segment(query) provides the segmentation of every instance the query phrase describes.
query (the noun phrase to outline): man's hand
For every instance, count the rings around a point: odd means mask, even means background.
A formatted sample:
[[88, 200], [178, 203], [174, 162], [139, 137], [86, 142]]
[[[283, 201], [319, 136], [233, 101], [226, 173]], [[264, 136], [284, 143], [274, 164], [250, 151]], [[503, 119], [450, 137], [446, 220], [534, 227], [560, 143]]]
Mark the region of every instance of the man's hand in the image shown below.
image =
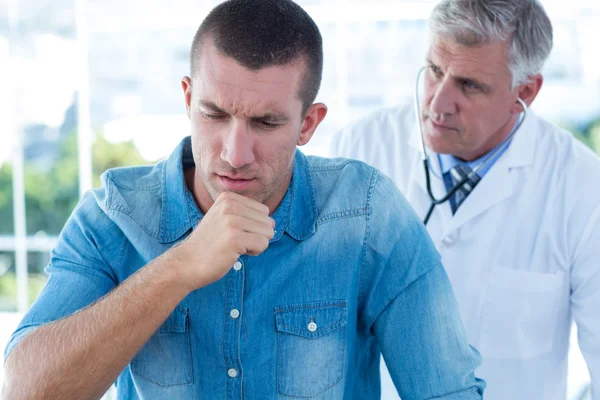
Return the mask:
[[209, 285], [225, 276], [240, 256], [247, 254], [255, 256], [260, 254], [268, 247], [269, 241], [274, 235], [274, 220], [269, 217], [269, 211], [268, 207], [254, 200], [232, 192], [222, 192], [205, 216], [186, 240], [173, 250], [177, 252], [177, 256], [182, 262], [178, 264], [182, 278], [190, 291]]

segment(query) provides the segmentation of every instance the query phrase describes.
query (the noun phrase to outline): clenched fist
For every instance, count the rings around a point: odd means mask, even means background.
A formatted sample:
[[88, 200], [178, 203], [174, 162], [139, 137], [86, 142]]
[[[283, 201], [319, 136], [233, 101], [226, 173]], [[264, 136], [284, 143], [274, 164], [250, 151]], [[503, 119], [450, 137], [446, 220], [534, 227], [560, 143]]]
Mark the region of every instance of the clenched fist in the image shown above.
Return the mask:
[[180, 270], [180, 275], [190, 291], [209, 285], [225, 276], [233, 265], [241, 255], [247, 254], [255, 256], [260, 254], [268, 247], [269, 241], [274, 235], [274, 220], [269, 217], [269, 210], [267, 206], [254, 200], [232, 192], [222, 192], [201, 221], [187, 239], [174, 249]]

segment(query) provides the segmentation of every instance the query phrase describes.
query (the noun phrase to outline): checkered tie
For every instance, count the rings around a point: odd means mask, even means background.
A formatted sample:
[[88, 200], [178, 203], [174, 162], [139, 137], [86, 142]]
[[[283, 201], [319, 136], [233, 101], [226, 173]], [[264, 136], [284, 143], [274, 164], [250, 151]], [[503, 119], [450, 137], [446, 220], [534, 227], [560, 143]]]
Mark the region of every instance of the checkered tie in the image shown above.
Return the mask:
[[[466, 181], [464, 185], [460, 187], [450, 199], [450, 202], [453, 214], [455, 214], [460, 205], [463, 203], [466, 198], [472, 191], [481, 179], [478, 174], [474, 174]], [[454, 168], [443, 174], [444, 182], [448, 192], [459, 182], [473, 170], [466, 165], [458, 164]]]

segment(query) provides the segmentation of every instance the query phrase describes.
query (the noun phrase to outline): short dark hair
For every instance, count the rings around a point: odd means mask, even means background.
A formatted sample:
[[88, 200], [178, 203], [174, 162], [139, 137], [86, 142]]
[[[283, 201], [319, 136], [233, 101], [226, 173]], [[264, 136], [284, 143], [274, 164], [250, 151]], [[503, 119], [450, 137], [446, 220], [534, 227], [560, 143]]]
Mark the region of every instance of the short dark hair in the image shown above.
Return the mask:
[[228, 0], [215, 7], [204, 20], [195, 34], [190, 53], [190, 71], [193, 78], [195, 69], [195, 62], [200, 55], [203, 39], [209, 37], [220, 52], [224, 55], [232, 58], [246, 68], [256, 71], [266, 67], [288, 64], [302, 57], [306, 63], [306, 70], [299, 96], [303, 104], [303, 115], [316, 98], [321, 82], [323, 66], [323, 57], [322, 38], [317, 26], [310, 16], [297, 4], [290, 0]]

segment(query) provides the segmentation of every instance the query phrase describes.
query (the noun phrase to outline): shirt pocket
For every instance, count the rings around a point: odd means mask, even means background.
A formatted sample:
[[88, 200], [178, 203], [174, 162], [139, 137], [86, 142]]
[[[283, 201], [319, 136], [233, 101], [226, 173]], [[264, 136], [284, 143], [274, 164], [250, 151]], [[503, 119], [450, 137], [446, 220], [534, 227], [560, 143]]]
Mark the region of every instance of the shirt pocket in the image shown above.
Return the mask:
[[160, 386], [170, 386], [191, 384], [193, 380], [190, 342], [188, 324], [188, 309], [182, 305], [178, 305], [156, 332], [136, 355], [130, 365], [131, 370], [145, 380]]
[[544, 273], [502, 268], [494, 268], [491, 273], [484, 299], [479, 348], [484, 358], [505, 359], [528, 359], [551, 352], [558, 323], [560, 302], [564, 295], [564, 272]]
[[347, 312], [347, 305], [345, 301], [323, 301], [280, 306], [275, 308], [275, 318], [277, 334], [277, 385], [279, 394], [292, 397], [310, 398], [318, 395], [340, 382], [343, 378], [345, 359]]

